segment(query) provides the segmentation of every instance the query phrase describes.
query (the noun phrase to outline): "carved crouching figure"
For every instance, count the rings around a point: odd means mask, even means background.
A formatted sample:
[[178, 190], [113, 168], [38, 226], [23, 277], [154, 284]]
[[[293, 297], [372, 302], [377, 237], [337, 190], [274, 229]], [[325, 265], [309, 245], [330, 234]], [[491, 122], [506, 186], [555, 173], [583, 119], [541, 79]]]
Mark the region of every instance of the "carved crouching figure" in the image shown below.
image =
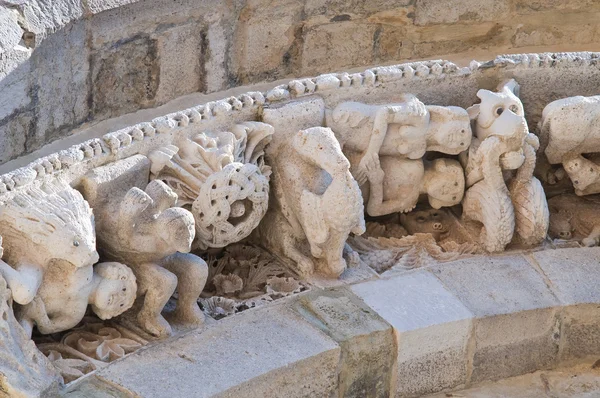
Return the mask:
[[130, 269], [120, 263], [105, 263], [92, 266], [98, 259], [92, 211], [81, 195], [67, 184], [57, 182], [40, 187], [33, 187], [26, 192], [18, 193], [4, 204], [0, 214], [0, 234], [3, 238], [3, 251], [4, 261], [0, 261], [0, 272], [11, 288], [14, 301], [21, 306], [16, 307], [16, 317], [30, 336], [34, 325], [44, 334], [60, 332], [76, 326], [85, 315], [89, 303], [100, 318], [107, 319], [120, 314], [131, 307], [136, 293], [136, 281]]
[[435, 151], [448, 154], [457, 155], [469, 146], [471, 139], [470, 118], [464, 109], [457, 107], [427, 106], [412, 95], [405, 95], [402, 102], [394, 104], [376, 105], [348, 102], [339, 105], [327, 116], [327, 123], [334, 131], [351, 166], [352, 173], [360, 186], [365, 200], [367, 212], [370, 216], [377, 216], [398, 212], [408, 212], [415, 207], [421, 194], [427, 194], [432, 207], [452, 206], [461, 202], [464, 191], [464, 179], [462, 167], [455, 160], [439, 159], [425, 166], [422, 159], [426, 151]]
[[267, 159], [273, 170], [272, 184], [274, 192], [268, 212], [259, 228], [259, 233], [262, 243], [276, 253], [292, 260], [300, 276], [307, 276], [316, 271], [326, 276], [337, 277], [345, 270], [347, 264], [344, 258], [344, 252], [353, 253], [345, 243], [349, 233], [362, 234], [365, 229], [362, 198], [358, 185], [351, 175], [349, 162], [344, 156], [331, 129], [322, 127], [315, 127], [300, 131], [278, 146], [274, 154], [267, 149]]
[[[515, 93], [518, 89], [516, 82], [513, 80], [501, 86], [500, 91], [495, 93], [487, 90], [479, 90], [478, 95], [482, 102], [468, 109], [469, 113], [474, 121], [476, 135], [468, 152], [463, 153], [461, 157], [466, 170], [468, 190], [463, 201], [463, 216], [466, 221], [474, 220], [483, 224], [480, 241], [486, 250], [492, 252], [502, 251], [512, 239], [515, 231], [520, 242], [526, 245], [533, 245], [542, 241], [547, 233], [549, 217], [544, 191], [540, 183], [533, 175], [539, 142], [536, 136], [529, 133], [522, 104]], [[503, 172], [507, 170], [516, 170], [514, 177], [509, 177], [508, 187]]]
[[[160, 313], [177, 287], [179, 296], [172, 320], [188, 325], [197, 326], [203, 322], [204, 317], [196, 302], [206, 282], [208, 272], [206, 263], [199, 257], [189, 253], [195, 232], [193, 215], [185, 209], [173, 207], [177, 200], [177, 195], [161, 181], [155, 180], [145, 186], [149, 173], [149, 160], [141, 154], [95, 170], [84, 179], [84, 190], [97, 210], [98, 236], [101, 254], [108, 259], [126, 263], [132, 268], [138, 283], [138, 297], [142, 298], [141, 308], [135, 314], [138, 324], [147, 332], [156, 337], [164, 337], [171, 334], [171, 327]], [[123, 194], [123, 190], [132, 186]]]

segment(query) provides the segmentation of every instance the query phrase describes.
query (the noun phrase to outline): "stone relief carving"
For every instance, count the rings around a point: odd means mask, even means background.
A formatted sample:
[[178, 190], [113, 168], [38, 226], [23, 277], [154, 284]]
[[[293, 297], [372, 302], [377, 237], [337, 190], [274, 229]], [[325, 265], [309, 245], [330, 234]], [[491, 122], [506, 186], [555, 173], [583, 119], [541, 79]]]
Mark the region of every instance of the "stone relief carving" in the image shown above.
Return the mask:
[[255, 122], [248, 122], [234, 126], [231, 132], [204, 132], [189, 138], [185, 137], [178, 140], [176, 145], [167, 146], [151, 153], [152, 169], [153, 178], [162, 180], [178, 194], [178, 205], [190, 209], [194, 216], [196, 224], [196, 237], [199, 248], [222, 247], [247, 237], [258, 224], [267, 210], [268, 202], [270, 167], [264, 163], [264, 148], [270, 142], [273, 128], [265, 123]]
[[580, 196], [600, 193], [600, 160], [597, 155], [600, 150], [600, 132], [598, 125], [600, 118], [600, 96], [585, 97], [581, 96], [576, 96], [553, 101], [544, 108], [540, 125], [540, 133], [542, 142], [546, 144], [545, 153], [549, 164], [562, 166], [549, 177], [555, 180], [561, 177], [560, 173], [566, 172], [573, 185], [576, 194]]
[[552, 239], [573, 240], [580, 242], [583, 246], [596, 246], [600, 244], [600, 201], [596, 196], [582, 197], [568, 193], [553, 197], [548, 200], [548, 204], [550, 212], [550, 217], [549, 234]]
[[365, 229], [362, 197], [358, 185], [350, 173], [350, 164], [344, 156], [331, 128], [313, 127], [292, 134], [287, 131], [278, 132], [281, 136], [279, 145], [267, 148], [267, 160], [273, 169], [273, 189], [272, 204], [260, 227], [260, 238], [265, 246], [277, 254], [292, 260], [294, 269], [300, 276], [306, 277], [314, 272], [333, 277], [339, 276], [346, 268], [347, 264], [344, 255], [351, 256], [353, 252], [345, 243], [349, 233], [362, 234]]
[[412, 95], [404, 95], [401, 103], [381, 105], [370, 105], [354, 102], [344, 102], [327, 115], [327, 124], [335, 133], [345, 155], [351, 163], [352, 174], [360, 185], [366, 205], [366, 211], [372, 217], [398, 212], [408, 212], [415, 207], [421, 194], [426, 194], [433, 208], [456, 205], [462, 200], [464, 189], [464, 179], [462, 167], [457, 161], [450, 159], [439, 159], [424, 163], [423, 158], [427, 150], [456, 155], [468, 148], [471, 140], [471, 131], [467, 111], [458, 107], [427, 106]]
[[132, 305], [136, 289], [135, 278], [129, 268], [120, 263], [104, 263], [93, 266], [98, 257], [92, 212], [88, 204], [78, 192], [65, 183], [57, 181], [17, 193], [4, 203], [0, 216], [0, 234], [2, 238], [2, 253], [4, 260], [0, 260], [0, 271], [12, 292], [13, 299], [17, 304], [16, 315], [21, 325], [30, 336], [34, 324], [40, 332], [46, 334], [70, 329], [80, 322], [90, 304], [95, 313], [104, 320], [122, 313]]
[[196, 302], [206, 282], [208, 272], [206, 263], [199, 257], [189, 253], [195, 234], [194, 219], [191, 213], [183, 208], [173, 207], [177, 200], [177, 194], [159, 179], [147, 183], [151, 164], [145, 156], [137, 155], [94, 170], [85, 176], [82, 182], [82, 190], [96, 211], [98, 238], [102, 255], [108, 259], [124, 263], [131, 267], [136, 277], [139, 305], [132, 310], [138, 325], [146, 332], [155, 337], [164, 337], [171, 334], [171, 327], [160, 313], [176, 288], [179, 293], [176, 310], [172, 313], [173, 320], [187, 325], [200, 325], [203, 321], [203, 315]]
[[[537, 137], [529, 132], [524, 115], [523, 105], [515, 93], [518, 89], [517, 83], [513, 79], [500, 87], [498, 93], [480, 89], [477, 94], [482, 102], [468, 109], [474, 124], [475, 137], [468, 151], [462, 154], [462, 160], [465, 167], [467, 191], [463, 203], [463, 213], [465, 221], [476, 221], [482, 224], [479, 243], [489, 252], [503, 251], [507, 244], [511, 242], [515, 233], [520, 241], [526, 245], [533, 245], [541, 242], [546, 235], [549, 217], [545, 195], [540, 182], [533, 175], [539, 143]], [[516, 170], [515, 175], [505, 178], [505, 171]]]

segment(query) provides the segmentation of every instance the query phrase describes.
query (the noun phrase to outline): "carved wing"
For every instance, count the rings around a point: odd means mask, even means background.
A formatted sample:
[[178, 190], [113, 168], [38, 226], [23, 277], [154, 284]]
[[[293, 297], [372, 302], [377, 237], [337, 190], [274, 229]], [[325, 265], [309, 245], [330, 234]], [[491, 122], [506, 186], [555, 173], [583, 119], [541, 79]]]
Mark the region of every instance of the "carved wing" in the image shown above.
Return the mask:
[[322, 199], [321, 197], [309, 191], [304, 190], [301, 196], [300, 221], [303, 227], [304, 231], [311, 246], [321, 244], [327, 240], [329, 233], [323, 212]]

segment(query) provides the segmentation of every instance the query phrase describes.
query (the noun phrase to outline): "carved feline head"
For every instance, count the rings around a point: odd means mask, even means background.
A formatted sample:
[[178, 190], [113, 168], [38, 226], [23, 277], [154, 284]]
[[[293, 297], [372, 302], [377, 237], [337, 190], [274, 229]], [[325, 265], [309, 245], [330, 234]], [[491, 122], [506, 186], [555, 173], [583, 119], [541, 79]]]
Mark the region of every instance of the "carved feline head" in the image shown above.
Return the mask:
[[461, 202], [464, 194], [465, 184], [463, 169], [458, 161], [451, 159], [436, 159], [428, 165], [425, 172], [425, 184], [430, 205], [436, 209], [455, 205]]
[[430, 233], [438, 241], [443, 238], [445, 234], [449, 232], [451, 220], [450, 216], [446, 210], [429, 209], [423, 206], [419, 206], [411, 212], [400, 214], [400, 220], [402, 225], [407, 231], [411, 235], [418, 233]]
[[490, 136], [496, 136], [514, 139], [517, 144], [524, 139], [528, 131], [522, 103], [517, 95], [519, 87], [517, 83], [512, 79], [500, 87], [498, 92], [493, 92], [488, 90], [482, 89], [478, 91], [477, 97], [482, 101], [467, 109], [471, 119], [475, 121], [474, 127], [477, 138], [481, 141]]
[[[28, 191], [16, 194], [3, 208], [0, 217], [0, 233], [3, 237], [7, 251], [19, 252], [18, 256], [26, 256], [29, 260], [36, 259], [46, 265], [51, 259], [60, 259], [79, 267], [90, 265], [98, 261], [98, 254], [96, 250], [96, 237], [94, 227], [94, 220], [91, 208], [79, 192], [71, 188], [67, 183], [58, 182], [48, 183], [40, 187], [32, 187]], [[35, 247], [35, 252], [28, 252], [28, 241]]]

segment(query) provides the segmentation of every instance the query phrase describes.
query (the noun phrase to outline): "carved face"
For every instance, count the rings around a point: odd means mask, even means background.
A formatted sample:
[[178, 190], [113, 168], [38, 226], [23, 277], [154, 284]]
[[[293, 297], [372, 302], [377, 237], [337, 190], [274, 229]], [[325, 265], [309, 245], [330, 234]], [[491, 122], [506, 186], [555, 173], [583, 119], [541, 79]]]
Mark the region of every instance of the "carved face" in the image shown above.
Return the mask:
[[585, 190], [586, 188], [600, 179], [600, 173], [599, 173], [596, 165], [591, 161], [580, 156], [566, 160], [562, 165], [569, 176], [575, 188], [579, 190]]
[[515, 148], [522, 146], [523, 142], [528, 130], [524, 114], [523, 106], [520, 100], [508, 86], [504, 86], [499, 92], [494, 92], [482, 89], [478, 91], [477, 96], [481, 99], [481, 103], [474, 106], [468, 109], [471, 118], [476, 120], [475, 127], [475, 131], [478, 139], [482, 141], [489, 136], [507, 137], [513, 140], [515, 144]]
[[161, 240], [157, 245], [157, 251], [167, 256], [177, 252], [188, 253], [191, 249], [191, 245], [195, 237], [194, 219], [192, 213], [182, 208], [169, 208], [162, 212], [157, 219]]
[[449, 231], [450, 217], [445, 210], [429, 209], [424, 210], [416, 210], [405, 214], [401, 214], [401, 222], [402, 224], [409, 234], [422, 233], [431, 233], [436, 241], [437, 241], [444, 237]]
[[92, 310], [102, 319], [109, 319], [121, 314], [131, 307], [135, 301], [137, 289], [135, 276], [127, 267], [119, 263], [103, 263], [98, 265], [104, 268], [94, 276], [101, 279], [96, 289], [94, 298], [92, 304]]
[[428, 139], [427, 151], [436, 151], [448, 154], [456, 155], [466, 150], [470, 146], [472, 135], [468, 113], [464, 109], [457, 107], [436, 107], [430, 106], [432, 123], [439, 124], [432, 137]]
[[457, 161], [449, 159], [436, 159], [431, 166], [428, 166], [426, 172], [426, 188], [430, 205], [435, 209], [456, 205], [461, 202], [464, 194], [464, 176], [463, 169]]
[[548, 234], [554, 239], [565, 239], [565, 240], [573, 238], [574, 233], [574, 229], [571, 224], [570, 219], [571, 221], [572, 216], [569, 212], [563, 210], [559, 211], [550, 211], [550, 218]]

